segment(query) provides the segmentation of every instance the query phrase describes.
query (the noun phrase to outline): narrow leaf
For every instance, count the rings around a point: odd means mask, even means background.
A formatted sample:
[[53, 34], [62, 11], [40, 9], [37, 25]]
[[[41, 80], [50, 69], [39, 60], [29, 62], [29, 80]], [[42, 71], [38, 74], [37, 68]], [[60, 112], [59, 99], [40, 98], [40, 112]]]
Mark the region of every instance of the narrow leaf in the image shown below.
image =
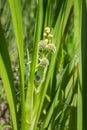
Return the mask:
[[17, 119], [16, 115], [17, 117], [16, 110], [16, 99], [14, 85], [13, 77], [11, 68], [11, 64], [9, 55], [6, 42], [5, 39], [1, 25], [0, 23], [0, 75], [2, 79], [3, 83], [3, 84], [5, 88], [6, 93], [8, 102], [10, 109], [12, 119], [13, 125], [14, 130], [18, 130], [17, 127]]

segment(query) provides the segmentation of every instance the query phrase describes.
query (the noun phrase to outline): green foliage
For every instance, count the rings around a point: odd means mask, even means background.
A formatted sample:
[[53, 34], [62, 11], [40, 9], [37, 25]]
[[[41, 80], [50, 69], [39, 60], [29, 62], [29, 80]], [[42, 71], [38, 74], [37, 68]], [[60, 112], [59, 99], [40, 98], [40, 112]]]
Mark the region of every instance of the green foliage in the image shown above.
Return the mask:
[[[79, 60], [79, 53], [81, 59], [81, 51], [80, 53], [81, 46], [78, 45], [81, 41], [81, 16], [79, 15], [81, 10], [81, 3], [78, 5], [79, 1], [67, 0], [40, 0], [36, 1], [34, 0], [30, 1], [26, 0], [8, 0], [8, 3], [3, 1], [2, 6], [5, 11], [5, 5], [8, 10], [7, 15], [1, 11], [1, 20], [2, 26], [0, 23], [0, 39], [1, 37], [0, 46], [0, 75], [2, 79], [4, 88], [6, 93], [11, 115], [12, 121], [12, 126], [14, 130], [20, 130], [18, 129], [25, 130], [63, 130], [82, 130], [82, 93], [80, 90], [80, 86], [82, 89], [81, 69], [78, 65]], [[18, 64], [19, 68], [18, 72], [19, 78], [19, 86], [20, 95], [16, 96], [15, 91], [13, 75], [11, 65], [12, 67], [12, 63], [10, 59], [10, 53], [8, 47], [12, 44], [11, 40], [13, 37], [17, 50], [18, 56], [17, 60], [19, 61]], [[18, 115], [17, 106], [17, 101], [19, 97], [19, 101], [21, 113], [18, 118], [17, 113]], [[8, 22], [3, 24], [3, 18], [7, 19], [9, 15], [10, 19], [6, 21]], [[84, 60], [82, 63], [80, 61], [79, 65], [84, 64]], [[7, 29], [8, 31], [3, 33], [4, 29]], [[21, 118], [21, 122], [19, 125], [19, 117]], [[7, 5], [11, 8], [9, 9]], [[3, 25], [3, 30], [1, 29]], [[31, 32], [28, 30], [32, 30]], [[78, 50], [78, 46], [80, 47]], [[84, 109], [85, 112], [85, 106]]]
[[[11, 67], [11, 64], [8, 51], [7, 49], [7, 45], [6, 44], [5, 39], [1, 25], [0, 23], [0, 33], [1, 41], [0, 46], [1, 44], [0, 51], [0, 76], [2, 77], [3, 83], [5, 87], [6, 92], [9, 105], [12, 117], [13, 125], [14, 129], [17, 130], [17, 121], [16, 106], [16, 100], [14, 87], [13, 78]], [[4, 47], [4, 51], [3, 49]]]

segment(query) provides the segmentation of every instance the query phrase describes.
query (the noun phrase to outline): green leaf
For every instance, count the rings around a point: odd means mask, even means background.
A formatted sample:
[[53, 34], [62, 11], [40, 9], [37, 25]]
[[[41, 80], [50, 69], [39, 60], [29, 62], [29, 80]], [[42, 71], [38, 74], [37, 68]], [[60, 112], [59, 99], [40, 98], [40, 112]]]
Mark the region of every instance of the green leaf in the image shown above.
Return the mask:
[[29, 80], [27, 92], [26, 99], [26, 116], [27, 114], [26, 119], [29, 124], [29, 127], [27, 123], [26, 125], [28, 130], [28, 126], [30, 130], [33, 128], [31, 128], [33, 124], [32, 122], [31, 124], [32, 118], [32, 112], [33, 106], [33, 102], [34, 98], [33, 100], [34, 86], [34, 77], [36, 64], [37, 60], [38, 52], [38, 43], [41, 37], [42, 27], [43, 13], [43, 0], [39, 0], [38, 3], [38, 8], [37, 21], [36, 26], [35, 39], [34, 44], [33, 57], [31, 67]]
[[[83, 114], [83, 121], [82, 119], [83, 123], [83, 128], [81, 129], [86, 130], [87, 128], [87, 112], [86, 114], [87, 109], [87, 105], [86, 101], [87, 97], [87, 77], [86, 79], [87, 75], [87, 60], [86, 59], [87, 55], [86, 57], [87, 53], [87, 0], [83, 0], [82, 3], [82, 10], [81, 25], [82, 25], [81, 28], [81, 42], [80, 49], [81, 53], [80, 51], [81, 56], [80, 54], [81, 58], [80, 56], [81, 61], [80, 66], [81, 67], [80, 70], [81, 68], [80, 73], [80, 83], [79, 90], [81, 94], [82, 92], [82, 99], [83, 107], [82, 105], [83, 110], [82, 108]], [[82, 73], [82, 78], [81, 76]]]
[[5, 88], [6, 93], [8, 102], [9, 104], [11, 114], [13, 125], [14, 130], [18, 130], [17, 127], [17, 121], [16, 106], [16, 99], [14, 85], [13, 77], [12, 72], [10, 59], [8, 51], [7, 46], [3, 32], [1, 25], [0, 23], [0, 75], [2, 78], [3, 84]]
[[[82, 51], [81, 46], [81, 16], [82, 18], [81, 14], [82, 8], [81, 7], [82, 1], [80, 0], [76, 0], [78, 1], [74, 1], [74, 5], [75, 3], [74, 8], [74, 41], [77, 46], [79, 46], [79, 72], [78, 87], [78, 96], [77, 111], [77, 130], [83, 130], [83, 124], [82, 119], [83, 121], [82, 117], [83, 119], [82, 115], [83, 117], [82, 108], [82, 60], [81, 56], [82, 58], [81, 53], [81, 49]], [[83, 32], [85, 32], [84, 30]], [[84, 63], [85, 65], [85, 62]]]
[[9, 5], [10, 7], [10, 11], [12, 16], [12, 20], [14, 29], [15, 37], [16, 35], [17, 46], [19, 58], [20, 72], [20, 83], [21, 97], [21, 117], [22, 115], [21, 120], [21, 129], [25, 130], [23, 129], [25, 129], [25, 101], [24, 86], [24, 52], [23, 45], [24, 47], [23, 38], [23, 34], [22, 19], [22, 15], [21, 4], [20, 0], [8, 0]]
[[52, 102], [49, 110], [46, 116], [45, 122], [44, 120], [42, 127], [41, 128], [41, 130], [46, 129], [49, 124], [50, 121], [52, 117], [52, 115], [56, 106], [59, 104], [59, 101], [58, 101], [61, 88], [61, 84], [65, 71], [66, 73], [67, 68], [67, 66], [60, 75], [58, 81], [59, 79], [59, 83], [57, 84], [57, 88], [58, 88], [56, 93], [55, 94], [55, 95]]

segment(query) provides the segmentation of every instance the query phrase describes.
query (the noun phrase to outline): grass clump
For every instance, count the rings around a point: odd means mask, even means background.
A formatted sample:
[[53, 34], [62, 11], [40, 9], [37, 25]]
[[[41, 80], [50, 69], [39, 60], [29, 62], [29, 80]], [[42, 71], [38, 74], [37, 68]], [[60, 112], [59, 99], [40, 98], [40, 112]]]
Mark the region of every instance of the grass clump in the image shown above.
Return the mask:
[[[11, 37], [10, 36], [11, 32], [10, 31], [10, 27], [9, 25], [6, 33], [4, 30], [5, 26], [3, 23], [3, 19], [1, 19], [0, 25], [0, 36], [1, 40], [0, 45], [0, 74], [6, 94], [7, 100], [9, 107], [11, 117], [11, 121], [10, 125], [13, 130], [74, 130], [82, 130], [82, 124], [80, 124], [80, 119], [78, 114], [82, 109], [82, 105], [80, 101], [82, 100], [82, 93], [79, 89], [80, 85], [79, 76], [81, 76], [81, 67], [79, 70], [79, 64], [82, 65], [78, 59], [80, 59], [79, 54], [78, 48], [80, 40], [80, 31], [81, 21], [76, 16], [80, 17], [76, 10], [78, 3], [71, 0], [46, 0], [48, 1], [42, 0], [22, 1], [12, 0], [8, 0], [8, 4], [10, 8], [9, 12], [11, 19], [7, 23], [7, 24], [11, 23], [12, 35], [11, 35], [13, 39], [15, 46], [13, 46], [16, 50], [16, 57], [13, 61], [16, 62], [17, 68], [13, 64], [12, 59], [10, 55], [10, 49], [7, 48], [11, 46], [10, 41]], [[81, 6], [79, 3], [78, 13], [80, 12]], [[78, 28], [76, 25], [77, 21], [79, 26]], [[5, 127], [1, 125], [1, 130]], [[1, 11], [1, 18], [3, 13]], [[28, 30], [32, 29], [32, 31]], [[13, 67], [15, 71], [13, 71]], [[82, 112], [81, 115], [82, 118]]]

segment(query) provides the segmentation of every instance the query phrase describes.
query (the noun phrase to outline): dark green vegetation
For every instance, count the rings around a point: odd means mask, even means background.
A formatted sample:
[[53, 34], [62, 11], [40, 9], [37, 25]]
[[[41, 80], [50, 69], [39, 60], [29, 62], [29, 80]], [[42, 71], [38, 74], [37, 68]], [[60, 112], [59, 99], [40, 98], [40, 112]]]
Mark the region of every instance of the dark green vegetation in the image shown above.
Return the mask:
[[[86, 97], [87, 93], [86, 88], [86, 74], [87, 68], [86, 51], [87, 47], [86, 42], [87, 39], [86, 34], [86, 17], [87, 13], [86, 0], [75, 0], [77, 1], [69, 0], [9, 0], [5, 1], [0, 0], [0, 79], [0, 118], [0, 128], [2, 130], [6, 128], [14, 130], [86, 130], [87, 125], [86, 124], [87, 120], [86, 111], [87, 106], [86, 103]], [[3, 123], [6, 119], [10, 120], [7, 122]]]

